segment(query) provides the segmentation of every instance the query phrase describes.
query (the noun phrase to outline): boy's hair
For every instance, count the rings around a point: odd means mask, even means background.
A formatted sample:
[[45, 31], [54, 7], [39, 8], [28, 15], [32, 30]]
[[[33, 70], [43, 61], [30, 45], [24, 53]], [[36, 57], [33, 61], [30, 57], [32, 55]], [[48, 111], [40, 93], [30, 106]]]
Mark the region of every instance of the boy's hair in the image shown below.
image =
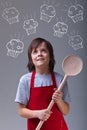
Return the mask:
[[32, 61], [31, 54], [33, 49], [35, 49], [39, 46], [44, 42], [49, 52], [50, 58], [49, 67], [49, 71], [52, 72], [54, 68], [55, 62], [53, 50], [53, 48], [50, 42], [42, 38], [37, 38], [33, 40], [29, 46], [28, 51], [28, 62], [27, 66], [29, 71], [31, 72], [35, 70], [35, 67]]

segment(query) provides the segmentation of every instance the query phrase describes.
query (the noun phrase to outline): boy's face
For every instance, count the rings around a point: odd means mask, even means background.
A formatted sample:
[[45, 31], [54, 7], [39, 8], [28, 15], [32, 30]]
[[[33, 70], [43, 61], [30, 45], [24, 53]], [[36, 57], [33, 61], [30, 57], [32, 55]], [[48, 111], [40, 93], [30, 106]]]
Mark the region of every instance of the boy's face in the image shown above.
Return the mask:
[[44, 42], [42, 42], [42, 44], [35, 49], [33, 49], [31, 55], [32, 61], [35, 66], [35, 69], [37, 69], [38, 67], [41, 68], [39, 67], [44, 68], [48, 68], [49, 70], [49, 65], [50, 57], [49, 52]]

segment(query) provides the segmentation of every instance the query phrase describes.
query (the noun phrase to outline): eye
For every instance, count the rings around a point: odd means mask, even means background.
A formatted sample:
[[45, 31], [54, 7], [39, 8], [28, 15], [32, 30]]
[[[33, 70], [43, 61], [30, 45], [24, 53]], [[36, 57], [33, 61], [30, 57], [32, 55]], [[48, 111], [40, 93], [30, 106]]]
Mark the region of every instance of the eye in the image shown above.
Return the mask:
[[41, 51], [46, 53], [48, 51], [46, 49], [42, 49]]
[[37, 50], [35, 48], [32, 52], [32, 54], [36, 54], [37, 52]]

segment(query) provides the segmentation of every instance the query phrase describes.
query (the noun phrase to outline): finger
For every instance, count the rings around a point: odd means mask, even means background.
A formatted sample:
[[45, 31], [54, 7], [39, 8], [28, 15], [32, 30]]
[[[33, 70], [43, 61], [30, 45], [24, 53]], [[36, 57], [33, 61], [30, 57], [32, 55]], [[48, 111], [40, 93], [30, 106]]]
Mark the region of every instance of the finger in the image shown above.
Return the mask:
[[58, 88], [53, 88], [54, 91], [58, 90], [56, 89]]

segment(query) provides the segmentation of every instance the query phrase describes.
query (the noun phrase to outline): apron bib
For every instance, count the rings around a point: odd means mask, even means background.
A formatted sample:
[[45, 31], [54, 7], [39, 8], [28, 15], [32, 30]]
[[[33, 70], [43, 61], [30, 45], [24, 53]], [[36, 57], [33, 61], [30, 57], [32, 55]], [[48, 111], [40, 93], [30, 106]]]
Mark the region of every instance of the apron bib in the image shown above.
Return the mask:
[[[34, 87], [35, 72], [33, 72], [31, 77], [30, 90], [30, 100], [29, 100], [27, 108], [33, 110], [37, 110], [46, 109], [48, 106], [52, 98], [52, 97], [54, 90], [52, 89], [57, 88], [56, 83], [55, 77], [53, 72], [52, 74], [51, 72], [51, 74], [53, 85], [49, 86], [39, 87]], [[47, 121], [45, 122], [44, 123], [41, 128], [40, 130], [68, 130], [68, 129], [63, 116], [61, 112], [59, 110], [56, 104], [57, 103], [55, 103], [51, 110], [53, 112]], [[38, 118], [34, 118], [32, 119], [28, 119], [27, 122], [27, 126], [28, 130], [35, 130], [40, 120]]]

